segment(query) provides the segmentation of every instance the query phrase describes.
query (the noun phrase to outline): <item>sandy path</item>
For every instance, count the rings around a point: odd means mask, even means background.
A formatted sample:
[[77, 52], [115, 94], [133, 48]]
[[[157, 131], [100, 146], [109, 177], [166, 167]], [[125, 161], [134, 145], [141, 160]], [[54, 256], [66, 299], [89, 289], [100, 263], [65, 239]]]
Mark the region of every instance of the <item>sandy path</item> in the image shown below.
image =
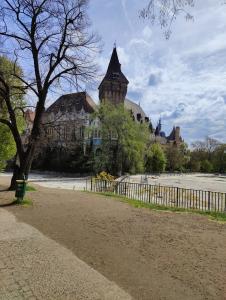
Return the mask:
[[46, 299], [68, 299], [112, 300], [131, 299], [131, 297], [127, 294], [114, 283], [109, 281], [102, 275], [76, 257], [72, 252], [45, 236], [36, 229], [29, 225], [17, 221], [13, 215], [0, 207], [0, 279], [0, 299], [4, 300], [21, 299], [26, 299], [30, 300], [39, 299], [41, 300]]
[[196, 215], [174, 213], [156, 212], [145, 209], [136, 209], [126, 204], [102, 196], [72, 191], [50, 189], [39, 187], [39, 192], [29, 193], [34, 202], [34, 206], [29, 208], [15, 207], [6, 208], [20, 220], [35, 227], [41, 232], [70, 250], [80, 259], [126, 291], [136, 299], [154, 300], [159, 299], [171, 299], [175, 300], [188, 299], [226, 299], [226, 225], [210, 221], [206, 218]]

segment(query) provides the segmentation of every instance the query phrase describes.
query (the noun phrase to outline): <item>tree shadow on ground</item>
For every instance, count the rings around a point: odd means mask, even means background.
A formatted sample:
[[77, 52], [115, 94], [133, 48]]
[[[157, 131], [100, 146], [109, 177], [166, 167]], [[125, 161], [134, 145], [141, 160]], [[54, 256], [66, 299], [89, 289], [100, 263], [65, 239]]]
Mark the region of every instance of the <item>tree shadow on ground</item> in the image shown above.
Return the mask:
[[3, 207], [9, 206], [14, 204], [15, 200], [15, 197], [13, 200], [14, 194], [15, 196], [15, 191], [9, 191], [9, 190], [8, 186], [0, 186], [0, 208]]
[[12, 202], [3, 204], [0, 204], [0, 208], [3, 208], [12, 206], [16, 205], [16, 201], [14, 199]]

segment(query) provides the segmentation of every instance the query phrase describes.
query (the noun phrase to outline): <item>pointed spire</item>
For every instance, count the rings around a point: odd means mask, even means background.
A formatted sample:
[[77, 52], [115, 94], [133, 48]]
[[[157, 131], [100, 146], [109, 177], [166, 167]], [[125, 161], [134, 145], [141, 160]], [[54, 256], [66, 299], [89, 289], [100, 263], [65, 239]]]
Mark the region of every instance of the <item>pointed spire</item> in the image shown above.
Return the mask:
[[128, 84], [129, 82], [121, 70], [121, 64], [120, 64], [117, 52], [116, 47], [114, 47], [113, 50], [111, 57], [106, 74], [100, 85], [100, 87], [102, 83], [107, 80], [108, 81], [116, 80], [122, 83]]
[[170, 134], [167, 139], [173, 141], [171, 140], [175, 140], [175, 136], [176, 130], [174, 125], [173, 128]]
[[121, 72], [121, 65], [119, 61], [117, 51], [115, 46], [113, 49], [113, 50], [109, 65], [107, 71], [107, 73], [111, 73], [113, 72], [117, 73]]
[[157, 125], [155, 132], [155, 135], [158, 136], [160, 135], [161, 131], [161, 116], [160, 118]]

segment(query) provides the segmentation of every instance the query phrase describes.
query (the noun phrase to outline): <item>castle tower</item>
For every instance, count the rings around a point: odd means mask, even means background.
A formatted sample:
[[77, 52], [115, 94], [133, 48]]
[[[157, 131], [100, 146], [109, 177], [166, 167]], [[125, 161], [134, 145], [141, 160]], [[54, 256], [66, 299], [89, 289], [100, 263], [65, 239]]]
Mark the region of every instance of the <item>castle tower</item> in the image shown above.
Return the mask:
[[122, 103], [124, 103], [127, 92], [127, 86], [129, 82], [121, 70], [121, 65], [118, 58], [116, 47], [114, 47], [110, 61], [107, 71], [107, 72], [100, 85], [98, 89], [99, 89], [99, 99], [101, 103], [105, 103], [108, 102], [115, 105]]

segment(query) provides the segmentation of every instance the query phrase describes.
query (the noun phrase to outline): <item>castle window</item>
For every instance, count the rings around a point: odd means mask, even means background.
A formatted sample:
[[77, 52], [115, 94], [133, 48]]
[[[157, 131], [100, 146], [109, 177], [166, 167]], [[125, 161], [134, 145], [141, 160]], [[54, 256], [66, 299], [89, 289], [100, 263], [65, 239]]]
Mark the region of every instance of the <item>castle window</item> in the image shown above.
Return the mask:
[[84, 127], [80, 127], [80, 138], [84, 138]]
[[94, 138], [98, 138], [98, 130], [96, 128], [94, 131]]
[[112, 75], [112, 79], [118, 79], [119, 77], [119, 73], [113, 72]]
[[50, 126], [47, 130], [47, 136], [50, 136], [48, 137], [53, 136], [53, 128], [51, 127]]
[[141, 114], [139, 112], [137, 115], [137, 121], [140, 122], [141, 120]]
[[72, 141], [76, 141], [76, 131], [75, 127], [72, 131], [71, 137]]
[[66, 138], [67, 140], [67, 128], [68, 127], [64, 126], [62, 132], [63, 130], [62, 135], [65, 140]]

